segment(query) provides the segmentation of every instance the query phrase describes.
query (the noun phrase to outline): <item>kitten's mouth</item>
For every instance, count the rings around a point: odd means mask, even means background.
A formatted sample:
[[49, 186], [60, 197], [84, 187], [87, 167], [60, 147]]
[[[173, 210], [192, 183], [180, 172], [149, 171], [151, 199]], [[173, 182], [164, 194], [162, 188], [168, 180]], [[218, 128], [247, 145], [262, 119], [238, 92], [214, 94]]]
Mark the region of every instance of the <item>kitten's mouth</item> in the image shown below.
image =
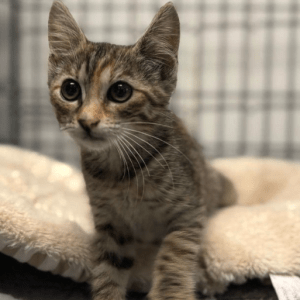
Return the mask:
[[108, 140], [107, 133], [105, 132], [99, 132], [95, 133], [90, 131], [80, 131], [76, 130], [74, 131], [70, 131], [68, 132], [74, 140], [78, 142], [80, 145], [95, 148], [100, 148], [104, 146]]
[[86, 132], [83, 137], [83, 140], [96, 141], [105, 141], [106, 139], [104, 134], [102, 135], [96, 135], [90, 132]]

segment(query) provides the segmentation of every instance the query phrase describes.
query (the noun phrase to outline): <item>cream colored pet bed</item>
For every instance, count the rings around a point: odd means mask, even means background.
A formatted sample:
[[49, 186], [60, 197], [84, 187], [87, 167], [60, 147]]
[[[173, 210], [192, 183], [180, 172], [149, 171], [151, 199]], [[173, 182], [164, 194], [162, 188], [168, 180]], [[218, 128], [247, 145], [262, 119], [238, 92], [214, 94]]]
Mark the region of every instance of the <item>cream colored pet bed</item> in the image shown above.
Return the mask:
[[[239, 195], [238, 204], [218, 211], [210, 220], [204, 236], [205, 242], [204, 253], [209, 281], [205, 288], [221, 292], [230, 283], [243, 283], [249, 278], [266, 278], [271, 274], [300, 275], [300, 165], [276, 160], [247, 158], [221, 159], [213, 162], [214, 166], [231, 178], [236, 186]], [[84, 183], [80, 172], [69, 166], [38, 154], [9, 146], [0, 146], [0, 251], [22, 262], [26, 262], [38, 269], [71, 278], [76, 281], [87, 281], [90, 275], [89, 254], [89, 242], [93, 234], [93, 229], [88, 201], [84, 191]]]

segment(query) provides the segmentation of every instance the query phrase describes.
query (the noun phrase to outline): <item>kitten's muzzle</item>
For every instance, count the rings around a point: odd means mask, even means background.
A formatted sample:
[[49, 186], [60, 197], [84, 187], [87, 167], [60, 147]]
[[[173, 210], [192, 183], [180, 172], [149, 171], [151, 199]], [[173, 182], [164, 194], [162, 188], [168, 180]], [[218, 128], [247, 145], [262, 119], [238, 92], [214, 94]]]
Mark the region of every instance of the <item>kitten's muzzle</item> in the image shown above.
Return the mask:
[[89, 122], [83, 119], [79, 119], [78, 122], [80, 125], [89, 136], [91, 135], [91, 132], [93, 128], [97, 127], [97, 125], [98, 125], [100, 121], [93, 122]]
[[[99, 132], [99, 130], [97, 130], [97, 127], [100, 122], [101, 121], [91, 122], [86, 122], [85, 120], [79, 119], [78, 122], [83, 130], [83, 131], [80, 135], [81, 137], [79, 138], [86, 140], [97, 141], [101, 141], [105, 140], [105, 135], [103, 132]], [[82, 133], [84, 134], [82, 137]]]

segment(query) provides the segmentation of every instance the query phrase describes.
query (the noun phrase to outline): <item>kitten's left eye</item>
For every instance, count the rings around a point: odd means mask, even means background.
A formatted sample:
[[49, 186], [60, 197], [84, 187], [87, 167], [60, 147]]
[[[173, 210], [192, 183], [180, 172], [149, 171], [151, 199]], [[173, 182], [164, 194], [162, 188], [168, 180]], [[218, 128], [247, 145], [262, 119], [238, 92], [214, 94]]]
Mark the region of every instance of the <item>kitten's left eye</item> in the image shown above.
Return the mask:
[[111, 100], [117, 102], [123, 102], [128, 101], [132, 94], [132, 87], [128, 84], [124, 82], [120, 81], [115, 83], [110, 87], [110, 88], [107, 95], [110, 101]]

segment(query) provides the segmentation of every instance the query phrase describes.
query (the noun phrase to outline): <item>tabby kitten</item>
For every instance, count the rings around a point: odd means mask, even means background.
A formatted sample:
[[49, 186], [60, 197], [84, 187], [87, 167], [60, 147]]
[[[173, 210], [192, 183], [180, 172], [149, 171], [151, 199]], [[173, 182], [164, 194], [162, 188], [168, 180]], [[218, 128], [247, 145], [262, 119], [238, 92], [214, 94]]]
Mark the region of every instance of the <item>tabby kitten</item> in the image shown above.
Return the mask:
[[60, 2], [54, 2], [49, 15], [49, 44], [50, 48], [48, 81], [50, 96], [61, 130], [67, 131], [81, 147], [82, 169], [92, 209], [96, 231], [93, 247], [94, 262], [92, 284], [93, 300], [124, 300], [127, 288], [148, 292], [148, 299], [195, 299], [196, 282], [206, 283], [201, 256], [201, 235], [208, 215], [217, 207], [234, 202], [234, 190], [230, 182], [223, 176], [215, 171], [204, 159], [200, 148], [194, 139], [190, 136], [180, 120], [168, 108], [169, 100], [175, 88], [177, 77], [177, 58], [180, 32], [178, 15], [172, 3], [168, 3], [161, 8], [144, 34], [134, 45], [126, 46], [89, 42], [65, 5]]

